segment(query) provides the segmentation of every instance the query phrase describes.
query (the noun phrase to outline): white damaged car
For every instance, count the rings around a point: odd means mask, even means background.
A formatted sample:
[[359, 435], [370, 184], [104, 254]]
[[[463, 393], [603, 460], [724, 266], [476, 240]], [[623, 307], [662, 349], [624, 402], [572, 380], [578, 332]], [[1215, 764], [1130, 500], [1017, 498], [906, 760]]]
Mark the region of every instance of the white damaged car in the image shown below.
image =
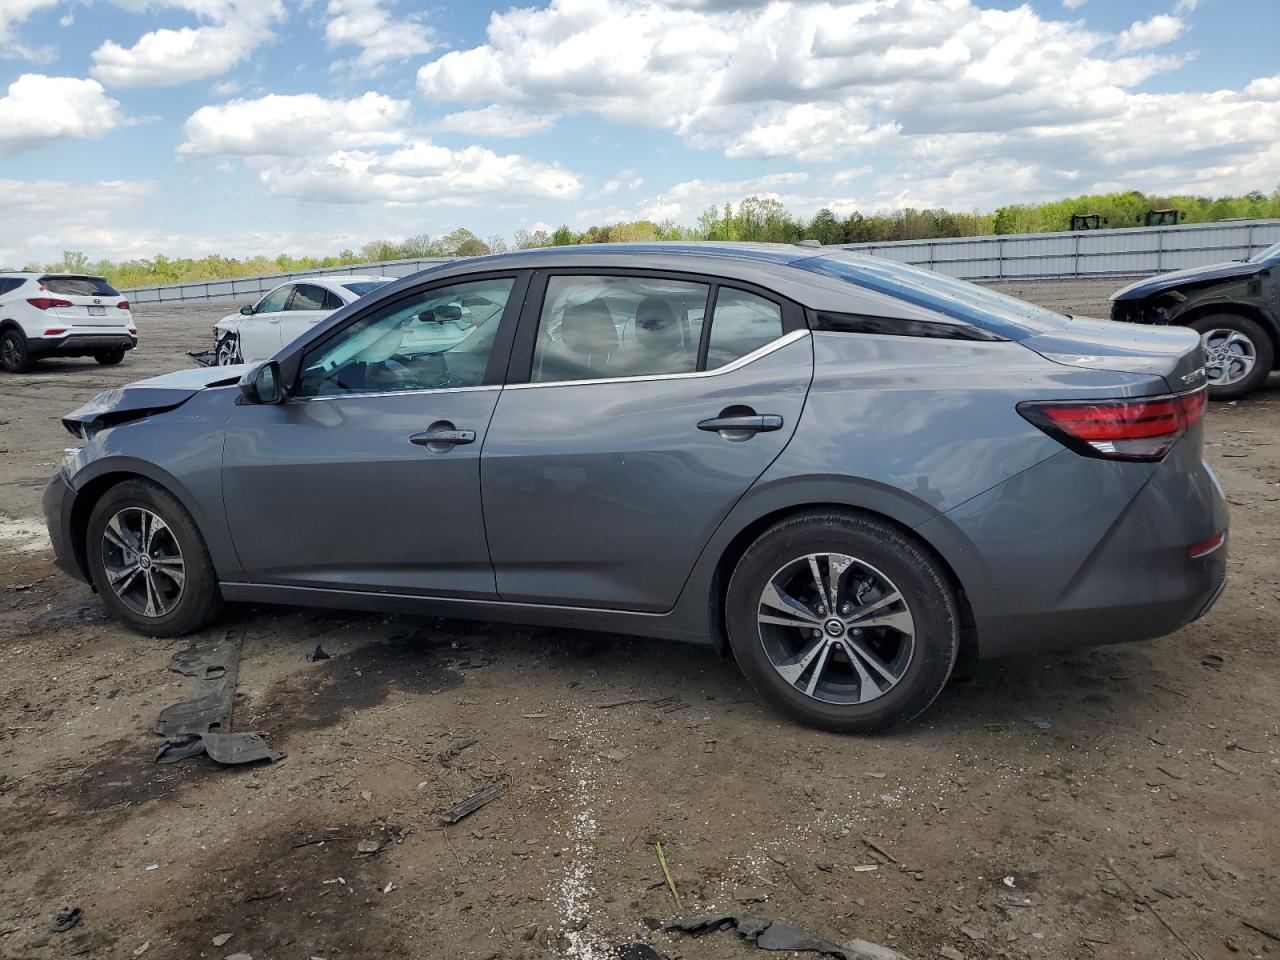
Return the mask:
[[282, 284], [271, 290], [255, 304], [242, 306], [237, 313], [227, 315], [216, 323], [214, 329], [214, 362], [221, 366], [266, 360], [333, 312], [396, 278], [381, 276], [342, 275], [312, 277]]

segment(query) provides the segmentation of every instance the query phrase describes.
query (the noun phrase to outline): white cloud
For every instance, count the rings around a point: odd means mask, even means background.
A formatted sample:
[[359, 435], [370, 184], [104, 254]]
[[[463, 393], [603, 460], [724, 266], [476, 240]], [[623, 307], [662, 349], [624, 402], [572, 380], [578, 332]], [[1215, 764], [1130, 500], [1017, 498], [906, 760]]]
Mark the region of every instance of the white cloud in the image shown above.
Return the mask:
[[1199, 0], [1177, 0], [1174, 8], [1174, 12], [1179, 14], [1183, 13], [1192, 12], [1196, 10], [1199, 4]]
[[1078, 9], [1083, 6], [1088, 0], [1062, 0], [1063, 7], [1069, 10], [1073, 10]]
[[746, 179], [694, 179], [680, 182], [663, 191], [629, 206], [581, 210], [575, 218], [580, 223], [611, 223], [642, 219], [660, 222], [670, 219], [683, 224], [693, 223], [709, 206], [722, 207], [725, 202], [735, 203], [748, 196], [780, 199], [785, 204], [803, 206], [811, 201], [797, 191], [809, 182], [809, 174], [802, 172], [787, 172]]
[[[285, 15], [282, 0], [160, 0], [154, 5], [180, 8], [212, 22], [197, 27], [165, 28], [145, 33], [132, 47], [125, 47], [113, 40], [106, 40], [92, 54], [94, 65], [90, 73], [108, 85], [126, 87], [175, 85], [221, 75], [246, 58], [261, 45], [273, 39], [270, 26]], [[133, 9], [134, 4], [117, 0], [118, 5]]]
[[349, 64], [364, 71], [379, 71], [388, 64], [405, 60], [428, 52], [434, 48], [433, 33], [419, 13], [395, 17], [386, 9], [383, 0], [329, 0], [326, 13], [330, 17], [325, 28], [326, 40], [331, 47], [356, 46], [361, 50]]
[[1184, 22], [1178, 17], [1166, 14], [1159, 14], [1143, 21], [1136, 21], [1119, 34], [1114, 47], [1118, 53], [1126, 53], [1164, 45], [1171, 42], [1183, 33], [1185, 26]]
[[351, 99], [327, 99], [314, 94], [270, 95], [254, 100], [237, 99], [221, 105], [201, 107], [185, 123], [186, 140], [177, 148], [180, 153], [194, 155], [282, 156], [313, 155], [338, 146], [359, 147], [400, 142], [404, 137], [403, 129], [409, 106], [407, 101], [394, 99], [378, 93], [370, 92]]
[[1258, 78], [1250, 82], [1244, 89], [1243, 93], [1246, 97], [1250, 97], [1260, 100], [1269, 101], [1280, 100], [1280, 74], [1270, 77]]
[[481, 109], [456, 112], [441, 117], [437, 124], [438, 128], [445, 131], [458, 132], [481, 137], [522, 137], [545, 132], [553, 126], [557, 119], [554, 115], [536, 114], [500, 105], [491, 105]]
[[112, 181], [80, 182], [0, 179], [0, 195], [4, 196], [7, 215], [15, 222], [25, 224], [31, 232], [15, 237], [12, 231], [0, 231], [0, 266], [21, 266], [31, 261], [49, 261], [66, 249], [95, 251], [102, 255], [120, 256], [108, 241], [121, 231], [120, 224], [132, 216], [138, 207], [154, 190], [154, 184], [146, 181]]
[[0, 153], [10, 153], [63, 139], [98, 139], [123, 122], [119, 102], [105, 95], [102, 85], [95, 80], [25, 74], [9, 85], [7, 95], [0, 98]]
[[56, 55], [52, 47], [47, 46], [33, 47], [27, 45], [18, 34], [18, 27], [22, 24], [35, 12], [56, 5], [60, 0], [0, 0], [0, 60], [13, 59], [44, 63], [53, 60]]
[[389, 153], [363, 150], [341, 150], [322, 156], [270, 164], [260, 171], [261, 179], [272, 194], [293, 199], [335, 203], [359, 203], [380, 202], [403, 205], [432, 202], [455, 205], [486, 204], [517, 204], [533, 199], [570, 200], [582, 190], [579, 176], [557, 164], [548, 164], [515, 154], [501, 155], [478, 145], [456, 150], [417, 140]]

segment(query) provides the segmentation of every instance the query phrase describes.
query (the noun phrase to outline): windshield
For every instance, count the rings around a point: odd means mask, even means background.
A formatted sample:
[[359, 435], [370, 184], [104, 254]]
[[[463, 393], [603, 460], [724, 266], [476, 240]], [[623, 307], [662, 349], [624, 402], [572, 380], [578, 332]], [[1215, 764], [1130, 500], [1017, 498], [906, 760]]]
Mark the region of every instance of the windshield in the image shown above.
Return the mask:
[[1267, 261], [1273, 259], [1280, 259], [1280, 242], [1277, 243], [1250, 258], [1249, 262], [1258, 263]]
[[361, 297], [386, 284], [390, 280], [380, 280], [376, 281], [359, 281], [342, 284], [344, 288], [359, 297]]
[[839, 251], [796, 262], [794, 266], [835, 277], [868, 289], [929, 309], [1004, 337], [1017, 340], [1041, 333], [1066, 329], [1071, 322], [1067, 316], [975, 284], [894, 261], [864, 255], [851, 251]]

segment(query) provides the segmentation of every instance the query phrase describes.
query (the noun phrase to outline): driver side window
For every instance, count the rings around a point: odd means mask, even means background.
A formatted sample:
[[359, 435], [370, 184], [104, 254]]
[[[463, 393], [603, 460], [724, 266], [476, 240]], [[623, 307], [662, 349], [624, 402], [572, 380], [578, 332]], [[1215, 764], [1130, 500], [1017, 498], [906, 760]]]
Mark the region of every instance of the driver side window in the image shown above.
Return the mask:
[[509, 277], [454, 284], [420, 292], [384, 305], [363, 316], [304, 354], [296, 397], [315, 397], [451, 388], [482, 385], [497, 330], [515, 281]]
[[288, 299], [294, 288], [294, 284], [286, 284], [274, 290], [261, 300], [256, 307], [254, 312], [258, 314], [282, 312]]

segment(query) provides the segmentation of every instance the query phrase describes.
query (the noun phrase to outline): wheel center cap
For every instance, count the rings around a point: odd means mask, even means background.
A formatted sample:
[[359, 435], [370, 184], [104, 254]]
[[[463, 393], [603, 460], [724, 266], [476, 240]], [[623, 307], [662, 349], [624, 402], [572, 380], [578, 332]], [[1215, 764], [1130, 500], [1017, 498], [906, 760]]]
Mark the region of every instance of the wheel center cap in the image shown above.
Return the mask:
[[139, 566], [145, 570], [150, 568], [151, 564], [151, 558], [144, 554], [143, 554], [138, 557]]
[[843, 622], [836, 618], [832, 618], [824, 621], [824, 630], [829, 637], [836, 638], [843, 636], [845, 629]]

